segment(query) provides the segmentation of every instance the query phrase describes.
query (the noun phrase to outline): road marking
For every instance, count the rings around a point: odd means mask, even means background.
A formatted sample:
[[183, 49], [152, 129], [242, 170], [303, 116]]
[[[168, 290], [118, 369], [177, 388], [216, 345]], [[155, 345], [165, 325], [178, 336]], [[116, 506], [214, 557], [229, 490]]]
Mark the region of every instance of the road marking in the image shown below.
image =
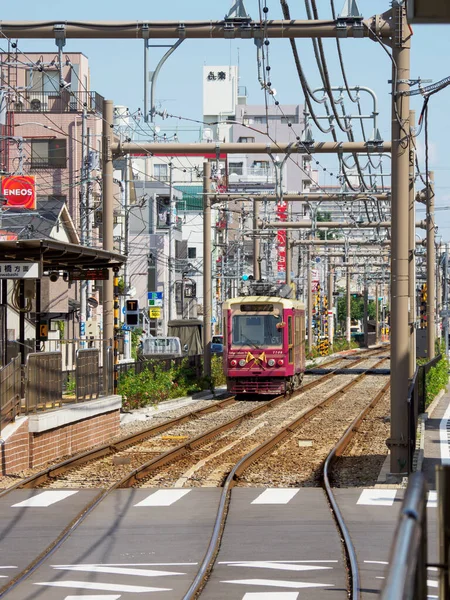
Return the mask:
[[267, 489], [263, 492], [255, 499], [253, 500], [251, 504], [287, 504], [299, 491], [299, 489], [293, 488], [289, 488], [285, 489], [281, 488], [277, 488], [275, 489]]
[[246, 585], [256, 585], [276, 587], [290, 588], [301, 589], [311, 588], [326, 587], [334, 587], [334, 584], [311, 583], [307, 582], [284, 581], [280, 580], [260, 579], [244, 579], [242, 580], [235, 580], [221, 581], [221, 583], [243, 584]]
[[239, 567], [247, 567], [258, 568], [275, 569], [293, 571], [327, 570], [329, 569], [333, 569], [333, 567], [325, 566], [320, 566], [305, 564], [295, 564], [287, 562], [275, 561], [242, 561], [244, 562], [226, 563], [218, 563], [221, 564], [228, 564], [228, 566]]
[[429, 588], [430, 587], [438, 588], [438, 581], [431, 580], [427, 580], [427, 584]]
[[121, 597], [121, 595], [93, 595], [85, 596], [87, 595], [80, 596], [76, 596], [70, 595], [72, 596], [66, 596], [64, 600], [115, 600], [119, 600]]
[[[144, 567], [149, 566], [149, 567], [172, 566], [195, 566], [199, 564], [196, 561], [191, 563], [110, 563], [103, 563], [99, 566], [108, 567]], [[54, 568], [61, 568], [70, 567], [74, 565], [68, 565], [60, 564], [58, 565], [50, 565]], [[98, 566], [97, 562], [96, 564], [84, 565], [85, 566]], [[13, 568], [18, 568], [16, 567], [10, 567]]]
[[185, 575], [186, 573], [166, 571], [145, 569], [140, 569], [119, 567], [100, 565], [67, 565], [69, 566], [54, 567], [55, 569], [62, 570], [78, 571], [87, 572], [105, 573], [134, 576], [155, 577], [178, 575]]
[[378, 561], [364, 560], [364, 563], [369, 564], [378, 564], [387, 565], [390, 564], [386, 561]]
[[[275, 563], [289, 564], [306, 563], [338, 563], [338, 560], [272, 560], [268, 562]], [[219, 561], [218, 564], [226, 564], [228, 565], [239, 564], [243, 562], [249, 563], [256, 562], [260, 561]]]
[[244, 595], [242, 600], [297, 600], [299, 593], [297, 592], [264, 592], [260, 593], [248, 592]]
[[428, 495], [427, 508], [437, 508], [437, 491], [430, 491]]
[[450, 416], [450, 404], [446, 410], [442, 419], [439, 426], [440, 432], [440, 444], [441, 460], [443, 464], [450, 464], [450, 451], [449, 446], [448, 427]]
[[68, 587], [77, 589], [94, 590], [118, 592], [142, 593], [166, 591], [173, 591], [169, 588], [164, 588], [150, 587], [126, 585], [117, 584], [99, 583], [75, 581], [61, 581], [59, 582], [43, 582], [37, 583], [34, 585], [57, 587]]
[[364, 489], [361, 494], [357, 502], [358, 505], [385, 506], [392, 506], [396, 497], [397, 489]]
[[168, 489], [166, 490], [159, 490], [153, 493], [140, 502], [135, 505], [135, 507], [154, 506], [170, 506], [176, 502], [191, 491], [191, 489]]
[[16, 504], [12, 505], [12, 507], [47, 507], [79, 492], [76, 491], [60, 490], [49, 490], [36, 495], [28, 499]]

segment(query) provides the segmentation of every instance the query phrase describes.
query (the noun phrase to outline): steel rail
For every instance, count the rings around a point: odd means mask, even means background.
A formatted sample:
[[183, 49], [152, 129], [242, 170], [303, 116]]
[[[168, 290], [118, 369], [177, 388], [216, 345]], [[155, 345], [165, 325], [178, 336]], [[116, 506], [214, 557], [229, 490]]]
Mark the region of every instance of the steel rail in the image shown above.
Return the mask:
[[364, 410], [358, 415], [332, 450], [327, 457], [324, 464], [323, 475], [323, 485], [332, 509], [333, 516], [341, 533], [351, 583], [351, 600], [359, 600], [361, 588], [356, 552], [350, 534], [331, 487], [329, 474], [333, 463], [337, 457], [341, 456], [344, 451], [354, 436], [360, 423], [362, 422], [366, 415], [383, 397], [390, 387], [390, 381], [388, 381]]
[[111, 444], [106, 444], [81, 453], [45, 469], [22, 480], [0, 492], [0, 498], [12, 491], [18, 489], [24, 489], [40, 485], [49, 479], [53, 479], [72, 468], [103, 457], [145, 440], [166, 430], [208, 413], [216, 412], [232, 404], [236, 403], [235, 397], [230, 397], [217, 403], [169, 420], [165, 422], [151, 427], [125, 437]]
[[182, 600], [194, 600], [205, 584], [208, 574], [212, 570], [215, 558], [218, 552], [227, 515], [231, 492], [237, 480], [248, 467], [291, 434], [299, 425], [313, 416], [360, 381], [387, 359], [383, 357], [375, 366], [368, 369], [353, 380], [339, 389], [320, 403], [287, 425], [276, 434], [241, 458], [228, 475], [223, 487], [212, 535], [204, 558], [193, 582], [184, 596]]
[[[192, 450], [199, 447], [220, 434], [237, 426], [245, 420], [256, 416], [272, 408], [282, 402], [291, 400], [292, 396], [280, 395], [266, 402], [260, 406], [254, 407], [240, 415], [195, 437], [188, 440], [158, 456], [144, 463], [125, 476], [120, 482], [118, 487], [122, 488], [131, 487], [147, 477], [155, 470], [183, 456]], [[363, 361], [370, 357], [365, 356], [344, 367], [339, 367], [317, 379], [303, 386], [294, 392], [295, 396], [301, 395], [305, 392], [318, 386], [335, 376]], [[343, 359], [337, 359], [331, 362], [339, 362]], [[385, 360], [384, 357], [381, 362]]]
[[[203, 413], [214, 412], [219, 405], [230, 404], [235, 402], [234, 398], [229, 398], [221, 402], [166, 422], [120, 440], [116, 444], [106, 445], [62, 462], [21, 481], [0, 493], [0, 497], [4, 496], [11, 491], [25, 487], [31, 487], [31, 483], [42, 482], [43, 475], [48, 479], [48, 474], [54, 472], [61, 472], [68, 469], [71, 464], [90, 461], [92, 456], [110, 448], [123, 447], [130, 445], [130, 440], [143, 439], [144, 436], [148, 437], [157, 432], [184, 421], [188, 418]], [[115, 490], [126, 486], [127, 479], [134, 476], [136, 469], [130, 473], [128, 477], [114, 483], [108, 489], [100, 491], [78, 514], [49, 545], [46, 549], [19, 574], [0, 589], [0, 598], [2, 598], [38, 569], [47, 559], [57, 551], [71, 534], [95, 509], [99, 504]], [[303, 387], [300, 393], [318, 385], [331, 374], [327, 375]], [[225, 510], [227, 498], [222, 493], [218, 513]], [[268, 403], [266, 403], [256, 409], [259, 413], [265, 411]], [[281, 396], [268, 402], [274, 403], [282, 401], [285, 397]], [[325, 364], [330, 364], [342, 360], [338, 358]], [[185, 445], [189, 446], [195, 440], [192, 440]], [[366, 356], [357, 361], [365, 360]], [[215, 535], [221, 532], [216, 532], [215, 525]], [[211, 431], [205, 434], [210, 435]]]

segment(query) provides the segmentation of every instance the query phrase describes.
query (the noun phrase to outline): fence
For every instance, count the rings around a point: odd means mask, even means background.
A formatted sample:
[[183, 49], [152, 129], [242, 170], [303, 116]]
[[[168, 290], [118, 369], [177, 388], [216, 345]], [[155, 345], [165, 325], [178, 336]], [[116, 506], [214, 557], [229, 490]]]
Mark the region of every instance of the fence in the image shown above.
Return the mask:
[[76, 356], [75, 381], [75, 398], [76, 402], [90, 400], [99, 397], [100, 391], [99, 351], [98, 349], [93, 348], [91, 349], [78, 349]]
[[[83, 349], [96, 349], [99, 353], [99, 367], [103, 367], [103, 349], [105, 340], [98, 338], [91, 338], [86, 340], [74, 339], [66, 339], [62, 340], [58, 339], [49, 339], [41, 344], [41, 350], [44, 352], [61, 352], [62, 356], [62, 370], [65, 372], [72, 372], [75, 368], [78, 350]], [[108, 345], [113, 346], [112, 340], [108, 340]]]
[[413, 458], [416, 445], [416, 435], [419, 415], [425, 411], [427, 390], [426, 383], [426, 376], [431, 368], [437, 364], [441, 359], [443, 355], [439, 354], [430, 361], [422, 365], [417, 366], [412, 380], [409, 387], [407, 400], [408, 406], [408, 460], [409, 472], [411, 472], [413, 467]]
[[381, 595], [381, 600], [426, 600], [427, 596], [427, 536], [426, 513], [426, 483], [423, 474], [418, 472], [411, 476], [402, 506], [390, 553], [389, 566]]
[[37, 352], [28, 354], [26, 365], [25, 396], [25, 409], [27, 413], [54, 408], [61, 405], [62, 401], [62, 357], [61, 352]]
[[16, 416], [20, 411], [21, 387], [21, 361], [20, 357], [16, 357], [9, 363], [0, 369], [0, 433], [3, 425], [14, 420]]

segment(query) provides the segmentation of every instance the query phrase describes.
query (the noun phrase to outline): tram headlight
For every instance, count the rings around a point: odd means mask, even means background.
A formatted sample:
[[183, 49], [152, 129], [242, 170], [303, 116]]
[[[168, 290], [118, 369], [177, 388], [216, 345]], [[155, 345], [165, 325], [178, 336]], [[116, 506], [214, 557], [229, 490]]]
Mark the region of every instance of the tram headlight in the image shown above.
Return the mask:
[[284, 364], [284, 360], [282, 359], [278, 359], [277, 363], [279, 367], [280, 366], [283, 366]]
[[240, 367], [244, 367], [246, 363], [245, 359], [240, 359], [239, 361], [239, 365]]
[[269, 359], [267, 362], [268, 366], [271, 367], [275, 366], [275, 360], [273, 359]]
[[237, 361], [235, 359], [231, 359], [233, 360], [230, 360], [230, 366], [232, 367], [236, 367], [237, 365]]

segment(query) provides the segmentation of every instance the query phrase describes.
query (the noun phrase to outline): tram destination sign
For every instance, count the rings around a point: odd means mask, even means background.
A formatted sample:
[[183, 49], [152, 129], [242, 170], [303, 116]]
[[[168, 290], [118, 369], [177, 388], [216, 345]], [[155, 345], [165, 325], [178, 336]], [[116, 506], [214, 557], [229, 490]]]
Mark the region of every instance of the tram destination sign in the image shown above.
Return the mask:
[[109, 271], [106, 267], [101, 269], [79, 269], [69, 272], [69, 281], [94, 280], [109, 280]]
[[40, 279], [40, 262], [34, 262], [22, 261], [16, 262], [0, 262], [0, 279]]

